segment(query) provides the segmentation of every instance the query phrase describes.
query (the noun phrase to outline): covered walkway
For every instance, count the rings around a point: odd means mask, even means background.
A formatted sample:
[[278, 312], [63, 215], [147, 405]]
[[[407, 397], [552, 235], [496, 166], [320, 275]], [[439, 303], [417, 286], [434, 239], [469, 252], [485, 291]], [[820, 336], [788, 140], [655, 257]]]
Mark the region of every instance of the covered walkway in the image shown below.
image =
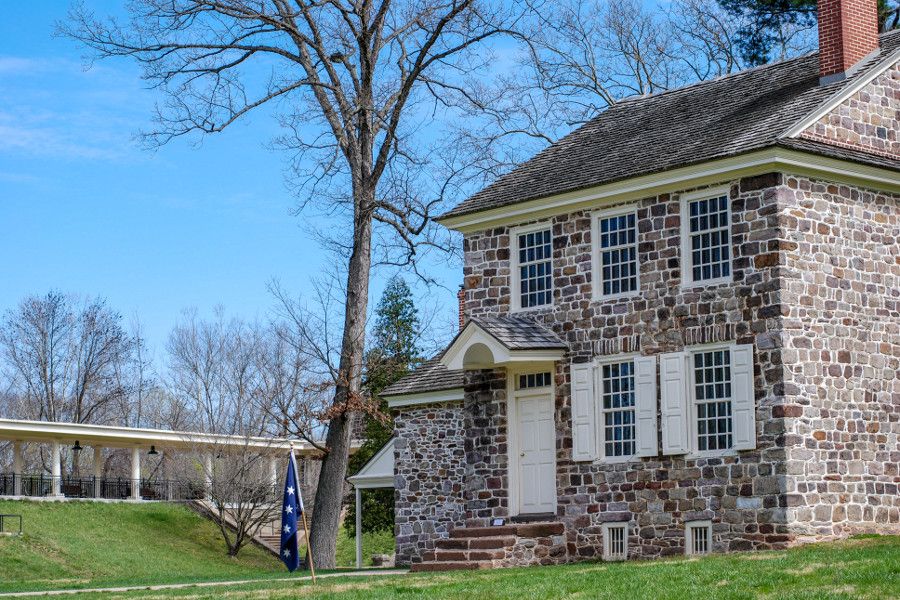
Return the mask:
[[[52, 422], [0, 419], [0, 441], [12, 441], [13, 457], [12, 472], [0, 473], [0, 496], [61, 498], [89, 498], [119, 500], [193, 500], [207, 497], [213, 460], [222, 453], [250, 451], [269, 458], [273, 489], [277, 489], [277, 464], [292, 447], [300, 458], [318, 455], [318, 451], [305, 441], [279, 438], [248, 437], [165, 430]], [[141, 454], [153, 456], [174, 452], [191, 452], [200, 454], [204, 461], [205, 481], [184, 481], [142, 477]], [[82, 452], [87, 446], [93, 450], [93, 474], [86, 477], [63, 476], [61, 466], [62, 449], [69, 445], [74, 452]], [[102, 453], [105, 448], [129, 449], [131, 454], [130, 477], [104, 478]], [[24, 473], [24, 449], [26, 445], [48, 445], [50, 452], [50, 471], [38, 473]]]

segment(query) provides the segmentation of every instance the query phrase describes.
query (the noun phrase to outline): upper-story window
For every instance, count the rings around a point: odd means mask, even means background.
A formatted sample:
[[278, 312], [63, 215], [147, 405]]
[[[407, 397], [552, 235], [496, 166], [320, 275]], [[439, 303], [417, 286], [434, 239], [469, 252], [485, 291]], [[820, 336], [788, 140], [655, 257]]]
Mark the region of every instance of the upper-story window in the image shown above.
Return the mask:
[[730, 281], [732, 276], [731, 227], [730, 206], [727, 188], [685, 195], [682, 199], [682, 246], [683, 280], [685, 284], [695, 283], [702, 284]]
[[526, 309], [552, 304], [552, 252], [551, 231], [549, 227], [512, 230], [511, 237], [514, 245], [513, 254], [515, 258], [514, 272], [513, 309]]
[[633, 208], [602, 211], [595, 217], [594, 278], [596, 282], [594, 298], [607, 298], [636, 293], [639, 287], [637, 253], [637, 216]]

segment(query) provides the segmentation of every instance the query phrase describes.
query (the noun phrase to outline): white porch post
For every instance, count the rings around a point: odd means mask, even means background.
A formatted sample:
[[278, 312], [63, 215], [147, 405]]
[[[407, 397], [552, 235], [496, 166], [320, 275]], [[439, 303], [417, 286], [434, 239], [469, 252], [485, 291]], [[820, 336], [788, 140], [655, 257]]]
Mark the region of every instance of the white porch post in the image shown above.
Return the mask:
[[205, 494], [205, 500], [212, 500], [213, 465], [213, 455], [208, 451], [204, 456]]
[[140, 448], [136, 447], [132, 449], [131, 470], [132, 487], [131, 494], [131, 498], [134, 500], [140, 500], [141, 496], [140, 495], [141, 470], [140, 465]]
[[53, 441], [51, 447], [51, 485], [52, 495], [57, 497], [62, 495], [61, 486], [61, 449], [59, 441]]
[[13, 444], [13, 477], [14, 483], [13, 488], [13, 494], [19, 497], [22, 493], [22, 481], [21, 481], [23, 465], [23, 461], [22, 442], [16, 440]]
[[356, 566], [359, 570], [362, 566], [362, 513], [361, 488], [355, 486], [355, 498], [356, 510], [355, 519], [356, 533], [355, 537], [356, 551]]
[[277, 488], [279, 482], [278, 479], [278, 460], [277, 456], [272, 456], [270, 459], [270, 474], [271, 484], [273, 491]]
[[103, 474], [102, 447], [98, 446], [93, 446], [93, 465], [94, 487], [94, 498], [102, 498], [102, 484], [101, 482]]

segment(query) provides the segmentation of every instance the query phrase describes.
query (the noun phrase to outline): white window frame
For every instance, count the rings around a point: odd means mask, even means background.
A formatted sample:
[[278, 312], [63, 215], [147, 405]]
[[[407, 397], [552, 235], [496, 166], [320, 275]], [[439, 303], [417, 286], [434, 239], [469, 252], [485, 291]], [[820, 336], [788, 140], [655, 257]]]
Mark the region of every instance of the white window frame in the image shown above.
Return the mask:
[[[629, 553], [629, 523], [626, 521], [618, 522], [606, 522], [602, 523], [603, 548], [603, 560], [608, 561], [622, 561], [627, 560]], [[624, 554], [612, 554], [611, 547], [610, 530], [619, 529], [624, 530]]]
[[642, 355], [636, 353], [605, 356], [595, 359], [593, 366], [594, 372], [595, 401], [594, 401], [597, 454], [598, 458], [595, 462], [608, 464], [629, 462], [641, 460], [636, 454], [638, 446], [636, 373], [635, 375], [633, 366], [632, 375], [635, 379], [635, 388], [633, 392], [635, 396], [635, 404], [632, 408], [635, 419], [634, 425], [635, 433], [634, 445], [635, 453], [625, 456], [607, 456], [605, 452], [605, 424], [603, 402], [603, 382], [602, 369], [603, 365], [627, 362], [633, 362]]
[[[597, 301], [602, 301], [633, 297], [640, 295], [641, 288], [640, 271], [640, 258], [637, 251], [639, 246], [639, 233], [637, 213], [637, 206], [634, 202], [627, 205], [592, 212], [592, 229], [591, 233], [592, 241], [592, 300]], [[636, 235], [634, 244], [637, 262], [636, 281], [636, 289], [632, 291], [606, 295], [602, 293], [603, 286], [600, 241], [601, 237], [600, 220], [628, 214], [635, 214], [635, 231]]]
[[[733, 281], [734, 266], [733, 221], [730, 192], [730, 186], [726, 185], [683, 194], [680, 197], [681, 231], [681, 288], [687, 288], [711, 286]], [[724, 195], [728, 198], [727, 225], [729, 247], [729, 260], [730, 264], [729, 275], [713, 279], [703, 280], [693, 280], [692, 251], [690, 241], [691, 237], [690, 226], [689, 204], [695, 201], [716, 198]]]
[[[708, 555], [713, 553], [713, 537], [712, 522], [709, 520], [695, 520], [684, 522], [685, 542], [685, 556], [701, 556]], [[694, 540], [694, 528], [705, 528], [707, 532], [707, 551], [700, 553], [693, 552]]]
[[700, 458], [730, 456], [737, 455], [738, 451], [734, 449], [734, 442], [735, 422], [733, 398], [734, 394], [733, 360], [729, 361], [732, 371], [732, 398], [728, 401], [732, 402], [731, 420], [732, 442], [732, 448], [700, 451], [698, 436], [698, 402], [696, 396], [696, 391], [694, 361], [694, 354], [720, 350], [729, 350], [730, 359], [733, 359], [733, 352], [737, 345], [734, 341], [726, 343], [714, 343], [685, 347], [686, 358], [684, 362], [687, 399], [689, 407], [688, 414], [689, 421], [688, 428], [690, 437], [689, 444], [691, 451], [687, 458]]
[[[553, 227], [551, 221], [543, 221], [538, 223], [515, 227], [509, 229], [510, 247], [510, 264], [511, 290], [510, 308], [511, 312], [525, 312], [546, 309], [555, 305], [553, 282], [554, 267], [553, 260]], [[551, 248], [550, 265], [551, 274], [549, 291], [550, 297], [550, 303], [531, 307], [521, 307], [521, 283], [520, 272], [518, 239], [520, 235], [544, 230], [550, 230], [550, 244]]]

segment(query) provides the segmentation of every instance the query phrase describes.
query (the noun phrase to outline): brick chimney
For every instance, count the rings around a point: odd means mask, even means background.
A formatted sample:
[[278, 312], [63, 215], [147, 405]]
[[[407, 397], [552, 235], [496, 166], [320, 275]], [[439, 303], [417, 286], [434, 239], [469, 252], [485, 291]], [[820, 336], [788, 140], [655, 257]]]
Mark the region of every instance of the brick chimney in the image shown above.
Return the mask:
[[465, 325], [466, 320], [465, 317], [465, 288], [461, 285], [459, 289], [457, 294], [458, 302], [458, 313], [459, 325], [460, 331]]
[[819, 59], [821, 83], [825, 84], [845, 78], [860, 61], [879, 48], [878, 31], [877, 0], [818, 0]]

